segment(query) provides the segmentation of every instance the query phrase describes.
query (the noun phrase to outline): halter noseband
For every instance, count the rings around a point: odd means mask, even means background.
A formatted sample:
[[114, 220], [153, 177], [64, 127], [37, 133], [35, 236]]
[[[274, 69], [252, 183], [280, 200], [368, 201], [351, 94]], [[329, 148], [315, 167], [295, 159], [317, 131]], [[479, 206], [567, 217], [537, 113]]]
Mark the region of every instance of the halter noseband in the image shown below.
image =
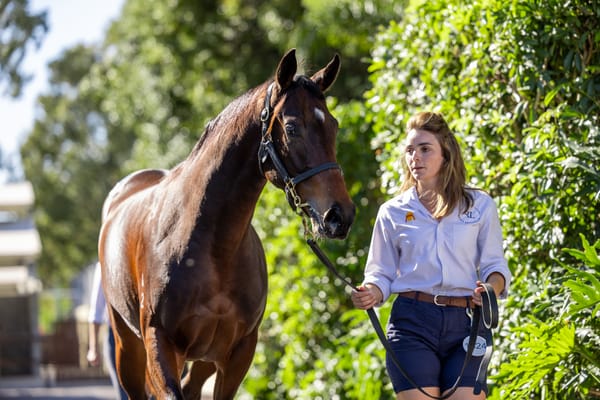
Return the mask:
[[272, 116], [271, 97], [273, 89], [274, 83], [271, 83], [268, 87], [263, 109], [260, 116], [262, 125], [261, 140], [258, 152], [259, 170], [264, 176], [263, 165], [267, 160], [270, 157], [278, 174], [282, 177], [284, 184], [284, 189], [288, 202], [294, 211], [298, 212], [298, 208], [310, 206], [306, 203], [303, 203], [301, 198], [296, 190], [296, 185], [328, 169], [342, 169], [336, 162], [328, 162], [307, 170], [293, 177], [291, 177], [276, 151], [270, 133], [270, 128]]

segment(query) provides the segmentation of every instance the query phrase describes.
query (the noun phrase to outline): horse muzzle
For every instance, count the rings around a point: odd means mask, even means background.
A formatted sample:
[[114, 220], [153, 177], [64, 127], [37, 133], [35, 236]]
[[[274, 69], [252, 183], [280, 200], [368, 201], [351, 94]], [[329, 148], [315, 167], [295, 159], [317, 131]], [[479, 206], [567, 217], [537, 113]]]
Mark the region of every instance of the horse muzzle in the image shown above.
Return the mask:
[[333, 239], [343, 239], [347, 236], [354, 219], [355, 211], [355, 206], [351, 203], [345, 210], [339, 204], [335, 203], [321, 216], [313, 207], [307, 207], [305, 210], [309, 216], [315, 236], [322, 237], [322, 236]]

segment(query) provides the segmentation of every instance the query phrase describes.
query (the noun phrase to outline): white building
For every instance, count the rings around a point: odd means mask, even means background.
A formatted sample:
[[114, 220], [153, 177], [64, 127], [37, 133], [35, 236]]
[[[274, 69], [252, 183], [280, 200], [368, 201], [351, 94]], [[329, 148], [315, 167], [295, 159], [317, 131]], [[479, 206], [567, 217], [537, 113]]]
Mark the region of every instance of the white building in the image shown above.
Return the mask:
[[36, 261], [41, 251], [41, 242], [33, 221], [34, 192], [29, 181], [0, 185], [0, 377], [35, 376], [39, 375], [40, 347], [38, 331], [38, 295], [41, 290], [41, 284], [36, 275]]

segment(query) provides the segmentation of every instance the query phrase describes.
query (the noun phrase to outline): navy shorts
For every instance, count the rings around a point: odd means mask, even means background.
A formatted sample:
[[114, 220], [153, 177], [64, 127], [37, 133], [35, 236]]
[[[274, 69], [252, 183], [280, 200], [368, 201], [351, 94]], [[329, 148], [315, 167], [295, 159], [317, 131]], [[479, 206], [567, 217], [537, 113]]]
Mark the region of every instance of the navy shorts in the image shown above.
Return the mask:
[[[464, 308], [447, 306], [441, 307], [434, 304], [398, 296], [393, 305], [387, 329], [388, 340], [400, 364], [409, 377], [420, 387], [438, 387], [442, 393], [452, 387], [460, 374], [466, 354], [463, 343], [470, 333], [471, 321]], [[463, 387], [475, 387], [483, 352], [475, 350], [458, 386]], [[389, 354], [386, 358], [387, 370], [396, 393], [414, 388], [398, 369]], [[490, 332], [480, 328], [478, 336], [490, 336]], [[487, 395], [488, 389], [485, 384], [481, 388]], [[482, 371], [483, 381], [485, 382], [486, 371]], [[491, 336], [480, 340], [488, 340], [491, 344]]]

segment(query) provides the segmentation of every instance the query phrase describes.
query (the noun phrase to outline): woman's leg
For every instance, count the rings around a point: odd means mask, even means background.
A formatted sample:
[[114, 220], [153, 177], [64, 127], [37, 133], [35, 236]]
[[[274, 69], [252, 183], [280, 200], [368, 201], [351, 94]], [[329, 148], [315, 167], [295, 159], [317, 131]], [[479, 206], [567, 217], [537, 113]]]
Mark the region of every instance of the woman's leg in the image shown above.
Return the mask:
[[486, 394], [482, 391], [477, 395], [473, 394], [473, 387], [459, 387], [453, 395], [448, 398], [448, 400], [486, 400]]
[[115, 341], [113, 332], [109, 324], [108, 326], [108, 330], [104, 344], [104, 362], [107, 367], [112, 385], [116, 392], [117, 397], [116, 398], [120, 400], [129, 400], [127, 395], [121, 386], [118, 379], [116, 371], [116, 360]]
[[[417, 389], [412, 389], [403, 391], [396, 394], [398, 400], [431, 400], [431, 398], [425, 395]], [[440, 396], [439, 388], [433, 387], [425, 387], [427, 388], [422, 388], [425, 392], [433, 396]]]
[[398, 297], [393, 304], [387, 328], [387, 337], [393, 352], [386, 355], [386, 363], [387, 371], [398, 399], [425, 399], [428, 398], [415, 387], [427, 388], [427, 392], [439, 396], [441, 364], [437, 351], [443, 320], [438, 306], [402, 297]]
[[[441, 347], [443, 364], [440, 386], [443, 394], [448, 393], [454, 385], [457, 385], [457, 380], [460, 375], [460, 381], [456, 390], [449, 400], [481, 400], [486, 399], [487, 386], [486, 381], [487, 373], [486, 369], [487, 363], [483, 363], [483, 358], [487, 350], [491, 351], [491, 332], [480, 325], [476, 345], [468, 364], [464, 366], [471, 329], [471, 319], [463, 310], [455, 308], [447, 308], [445, 312], [446, 326], [445, 345]], [[476, 386], [479, 394], [474, 394]]]

